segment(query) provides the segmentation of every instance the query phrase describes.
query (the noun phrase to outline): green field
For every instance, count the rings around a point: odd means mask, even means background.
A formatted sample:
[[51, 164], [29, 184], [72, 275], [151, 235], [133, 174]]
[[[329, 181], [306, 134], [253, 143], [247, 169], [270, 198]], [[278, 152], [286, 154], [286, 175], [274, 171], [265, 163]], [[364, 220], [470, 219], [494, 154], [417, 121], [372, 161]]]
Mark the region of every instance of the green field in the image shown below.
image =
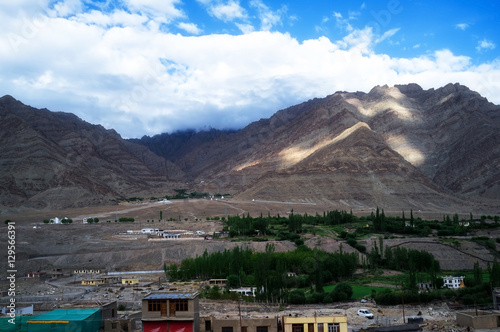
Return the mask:
[[[352, 298], [355, 299], [361, 299], [367, 296], [371, 296], [373, 289], [377, 292], [388, 289], [389, 288], [379, 287], [364, 286], [356, 285], [351, 285], [353, 290], [353, 294]], [[335, 285], [331, 285], [323, 288], [325, 292], [326, 293], [330, 293], [335, 287]]]

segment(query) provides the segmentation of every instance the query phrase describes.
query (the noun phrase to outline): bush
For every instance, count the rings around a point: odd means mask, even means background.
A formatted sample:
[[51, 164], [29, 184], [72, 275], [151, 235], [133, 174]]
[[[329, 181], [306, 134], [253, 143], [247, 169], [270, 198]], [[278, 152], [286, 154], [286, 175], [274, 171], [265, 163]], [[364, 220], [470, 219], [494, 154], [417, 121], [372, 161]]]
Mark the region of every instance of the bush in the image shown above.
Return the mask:
[[375, 298], [376, 303], [380, 305], [399, 305], [401, 302], [401, 297], [400, 293], [396, 293], [390, 290], [383, 290], [376, 293]]
[[355, 239], [351, 238], [348, 238], [350, 239], [346, 239], [348, 240], [346, 241], [348, 245], [352, 246], [350, 247], [355, 247], [357, 245], [357, 241]]
[[337, 284], [333, 291], [334, 292], [344, 293], [346, 294], [348, 299], [352, 298], [353, 292], [352, 286], [345, 282], [341, 282]]
[[323, 303], [325, 295], [325, 293], [315, 292], [314, 292], [309, 299], [311, 299], [308, 302], [310, 301], [310, 303]]
[[356, 244], [354, 247], [354, 248], [363, 253], [367, 252], [366, 251], [366, 247], [365, 246], [360, 244]]
[[289, 303], [294, 304], [305, 304], [306, 302], [306, 298], [304, 292], [298, 289], [296, 289], [289, 293]]
[[296, 239], [294, 242], [296, 246], [300, 246], [304, 244], [304, 240], [300, 239]]

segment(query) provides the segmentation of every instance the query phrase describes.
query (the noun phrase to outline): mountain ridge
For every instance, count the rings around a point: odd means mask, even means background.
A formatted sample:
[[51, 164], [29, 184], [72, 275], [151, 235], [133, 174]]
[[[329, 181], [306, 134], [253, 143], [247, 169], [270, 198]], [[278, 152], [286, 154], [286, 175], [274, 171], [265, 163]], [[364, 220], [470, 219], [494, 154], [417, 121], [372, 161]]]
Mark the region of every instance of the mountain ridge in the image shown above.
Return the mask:
[[[374, 87], [368, 93], [339, 91], [323, 98], [316, 98], [278, 111], [269, 118], [256, 121], [237, 131], [189, 131], [125, 140], [113, 130], [89, 124], [72, 114], [31, 108], [9, 96], [0, 97], [0, 118], [4, 135], [0, 135], [2, 205], [10, 207], [39, 208], [107, 204], [117, 198], [155, 192], [166, 193], [176, 188], [215, 193], [230, 193], [241, 199], [250, 199], [306, 202], [319, 201], [330, 204], [371, 208], [378, 205], [391, 206], [395, 208], [426, 207], [438, 210], [443, 207], [460, 207], [468, 204], [500, 206], [500, 170], [494, 166], [500, 163], [500, 108], [463, 85], [450, 83], [441, 88], [425, 90], [416, 84]], [[35, 162], [39, 165], [36, 169], [30, 165]]]
[[0, 146], [1, 163], [0, 170], [1, 205], [9, 208], [22, 207], [29, 209], [53, 209], [77, 206], [108, 204], [116, 199], [139, 193], [158, 190], [170, 182], [176, 182], [185, 176], [175, 165], [155, 155], [144, 147], [124, 140], [113, 130], [106, 130], [102, 126], [89, 124], [70, 113], [52, 112], [44, 109], [40, 110], [25, 105], [10, 96], [0, 98], [0, 121], [1, 125]]

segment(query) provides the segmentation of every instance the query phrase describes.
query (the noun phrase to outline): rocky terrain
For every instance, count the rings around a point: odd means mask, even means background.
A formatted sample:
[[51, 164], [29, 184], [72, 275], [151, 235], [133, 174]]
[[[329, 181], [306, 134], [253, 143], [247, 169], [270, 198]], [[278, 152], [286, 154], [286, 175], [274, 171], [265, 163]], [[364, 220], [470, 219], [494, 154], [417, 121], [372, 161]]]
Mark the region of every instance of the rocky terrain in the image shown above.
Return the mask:
[[364, 209], [372, 209], [377, 206], [395, 210], [410, 209], [432, 211], [489, 211], [500, 214], [500, 169], [496, 166], [500, 161], [500, 108], [466, 87], [458, 84], [449, 84], [442, 88], [426, 90], [415, 84], [393, 86], [377, 86], [369, 92], [338, 92], [324, 98], [311, 100], [277, 112], [270, 118], [257, 121], [238, 131], [190, 131], [124, 141], [115, 131], [89, 124], [69, 113], [58, 113], [31, 108], [9, 96], [0, 99], [0, 205], [2, 212], [102, 205], [123, 197], [165, 195], [177, 188], [183, 188], [190, 192], [228, 193], [241, 200], [262, 200], [313, 203]]
[[159, 157], [144, 147], [124, 140], [114, 130], [106, 130], [101, 126], [88, 124], [72, 114], [36, 109], [25, 105], [9, 96], [0, 98], [0, 205], [5, 211], [11, 208], [21, 207], [29, 210], [48, 209], [106, 204], [118, 198], [164, 191], [169, 188], [177, 185], [179, 180], [183, 178], [183, 172], [171, 162]]
[[[240, 198], [332, 203], [353, 207], [390, 206], [394, 208], [420, 208], [440, 210], [468, 205], [469, 210], [472, 204], [498, 206], [500, 194], [500, 170], [495, 166], [500, 160], [500, 107], [492, 104], [478, 94], [459, 84], [451, 84], [439, 89], [424, 90], [416, 84], [391, 87], [375, 87], [368, 93], [339, 92], [322, 99], [316, 99], [279, 111], [269, 119], [262, 119], [233, 134], [227, 134], [208, 140], [197, 148], [193, 147], [193, 139], [188, 140], [189, 147], [183, 155], [176, 155], [175, 162], [186, 174], [192, 177], [198, 190], [236, 193]], [[143, 142], [151, 143], [151, 139], [143, 138]]]

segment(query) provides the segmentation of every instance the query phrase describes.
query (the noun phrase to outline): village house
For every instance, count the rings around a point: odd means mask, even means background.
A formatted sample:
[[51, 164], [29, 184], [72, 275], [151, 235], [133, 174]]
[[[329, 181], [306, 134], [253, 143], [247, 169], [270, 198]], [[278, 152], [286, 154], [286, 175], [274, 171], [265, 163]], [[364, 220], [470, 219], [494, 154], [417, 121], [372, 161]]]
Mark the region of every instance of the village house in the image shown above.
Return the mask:
[[202, 319], [202, 327], [201, 331], [206, 332], [274, 332], [278, 332], [278, 320], [276, 317], [272, 318], [267, 317], [257, 318], [244, 318], [240, 320], [238, 317], [224, 318], [206, 317]]
[[142, 299], [142, 323], [144, 332], [154, 332], [158, 331], [171, 332], [200, 332], [199, 301], [198, 293], [163, 292], [161, 293], [151, 293]]
[[441, 278], [443, 278], [444, 285], [443, 283], [443, 288], [457, 289], [465, 287], [464, 281], [465, 277], [463, 276], [446, 276]]
[[139, 279], [137, 278], [122, 278], [121, 282], [123, 286], [124, 285], [134, 285], [139, 284]]
[[46, 273], [47, 272], [42, 272], [36, 271], [38, 272], [28, 272], [27, 277], [30, 278], [36, 278], [40, 279], [41, 278], [48, 277]]
[[86, 285], [95, 286], [104, 285], [105, 281], [103, 278], [97, 278], [95, 279], [82, 279], [81, 281], [81, 285]]
[[282, 322], [283, 332], [348, 332], [347, 321], [347, 316], [343, 315], [341, 316], [325, 316], [303, 317], [298, 317], [282, 316]]

